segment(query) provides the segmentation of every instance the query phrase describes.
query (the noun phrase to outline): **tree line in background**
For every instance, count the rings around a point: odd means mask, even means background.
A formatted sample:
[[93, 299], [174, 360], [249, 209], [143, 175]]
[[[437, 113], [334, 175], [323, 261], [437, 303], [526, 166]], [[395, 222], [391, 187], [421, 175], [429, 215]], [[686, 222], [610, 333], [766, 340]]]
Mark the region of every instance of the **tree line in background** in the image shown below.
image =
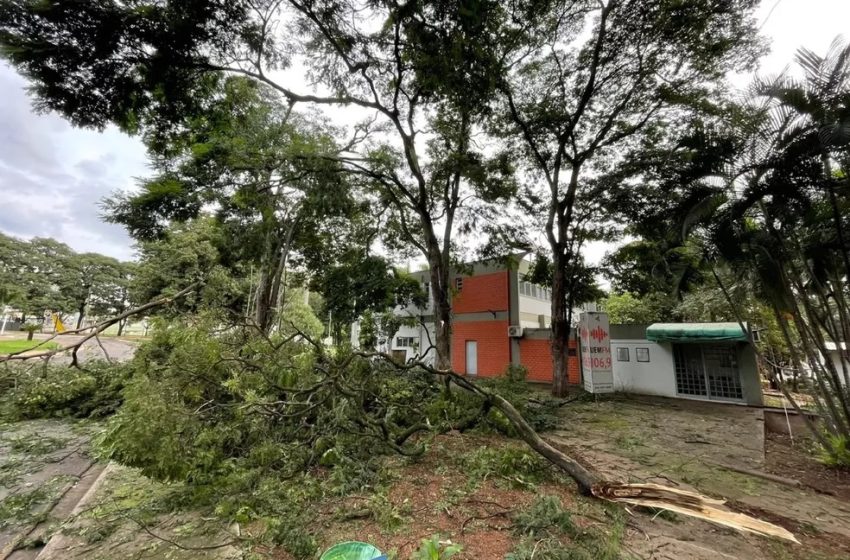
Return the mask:
[[[224, 427], [248, 421], [232, 411], [248, 410], [265, 425], [257, 445], [285, 446], [270, 426], [275, 420], [285, 424], [300, 447], [320, 451], [298, 454], [299, 468], [326, 460], [351, 467], [355, 433], [400, 453], [414, 453], [413, 435], [492, 418], [498, 399], [451, 375], [451, 271], [476, 253], [503, 256], [526, 250], [537, 257], [528, 279], [551, 287], [553, 393], [566, 393], [567, 339], [575, 305], [598, 297], [594, 270], [581, 257], [589, 243], [631, 236], [602, 266], [617, 294], [605, 302], [612, 315], [640, 322], [671, 318], [745, 321], [768, 328], [770, 349], [762, 359], [809, 366], [817, 405], [829, 421], [820, 443], [840, 463], [850, 435], [847, 353], [837, 366], [825, 359], [828, 342], [850, 341], [847, 238], [850, 149], [850, 50], [838, 44], [824, 58], [803, 49], [798, 58], [805, 80], [785, 76], [757, 83], [743, 100], [724, 81], [728, 72], [751, 70], [765, 50], [752, 16], [757, 0], [523, 0], [515, 1], [185, 0], [156, 2], [38, 2], [14, 0], [0, 4], [0, 40], [4, 55], [30, 80], [37, 107], [59, 112], [76, 125], [100, 129], [111, 124], [143, 138], [156, 172], [134, 193], [117, 195], [106, 204], [106, 218], [126, 226], [138, 243], [142, 262], [135, 274], [142, 299], [201, 283], [201, 289], [165, 310], [184, 331], [165, 331], [140, 363], [164, 368], [165, 374], [137, 371], [133, 404], [115, 424], [114, 454], [163, 478], [212, 473], [211, 458], [242, 461], [257, 470], [289, 465], [280, 453], [252, 456], [251, 435]], [[428, 376], [372, 378], [363, 354], [328, 353], [315, 342], [318, 320], [339, 343], [348, 324], [364, 315], [370, 318], [364, 338], [374, 343], [376, 330], [394, 328], [376, 314], [431, 297], [436, 365]], [[186, 433], [203, 434], [213, 452], [185, 450], [192, 440], [145, 432], [133, 444], [120, 442], [154, 406], [190, 411]], [[428, 264], [430, 293], [389, 263], [416, 256]], [[434, 374], [473, 394], [460, 405], [434, 390]], [[141, 453], [155, 448], [188, 458], [164, 472]], [[218, 383], [180, 367], [208, 360]], [[300, 285], [319, 294], [308, 315]], [[194, 392], [175, 397], [183, 375], [190, 375]], [[332, 121], [325, 108], [342, 109], [351, 125]], [[234, 328], [221, 340], [210, 337], [222, 323]], [[552, 455], [573, 476], [572, 462]], [[225, 363], [191, 347], [192, 340]], [[305, 433], [291, 418], [308, 419]]]
[[[135, 300], [131, 285], [136, 269], [134, 263], [124, 262], [96, 253], [77, 253], [65, 244], [50, 238], [37, 238], [25, 241], [0, 233], [0, 310], [9, 307], [21, 312], [21, 322], [26, 323], [28, 319], [35, 321], [40, 325], [48, 314], [76, 314], [76, 328], [80, 327], [86, 318], [117, 315], [131, 307]], [[122, 322], [119, 326], [119, 332], [125, 326]]]

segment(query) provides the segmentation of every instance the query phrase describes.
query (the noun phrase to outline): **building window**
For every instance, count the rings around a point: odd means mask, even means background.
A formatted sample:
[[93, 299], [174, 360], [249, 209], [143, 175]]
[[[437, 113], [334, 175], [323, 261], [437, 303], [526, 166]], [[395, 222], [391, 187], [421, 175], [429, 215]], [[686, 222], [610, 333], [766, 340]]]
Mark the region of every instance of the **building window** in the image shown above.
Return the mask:
[[636, 350], [636, 362], [649, 362], [650, 360], [649, 352], [649, 348], [639, 347]]
[[455, 288], [458, 292], [462, 291], [463, 285], [463, 278], [461, 277], [456, 277], [455, 280]]
[[617, 361], [626, 362], [630, 361], [629, 353], [629, 349], [626, 347], [617, 347]]
[[415, 337], [396, 337], [396, 347], [405, 348], [411, 348], [415, 346]]

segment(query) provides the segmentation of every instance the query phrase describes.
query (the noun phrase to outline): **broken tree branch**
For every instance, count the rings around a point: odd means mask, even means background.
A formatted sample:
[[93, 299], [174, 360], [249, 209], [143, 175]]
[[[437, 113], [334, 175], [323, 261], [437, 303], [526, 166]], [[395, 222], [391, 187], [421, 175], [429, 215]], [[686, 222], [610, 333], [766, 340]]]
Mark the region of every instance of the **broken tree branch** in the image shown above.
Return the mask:
[[141, 306], [126, 311], [121, 314], [92, 326], [75, 329], [56, 334], [41, 342], [37, 347], [60, 337], [88, 332], [83, 338], [73, 344], [52, 350], [33, 354], [28, 349], [0, 357], [0, 363], [16, 360], [21, 361], [42, 358], [48, 358], [63, 352], [72, 351], [72, 366], [78, 366], [78, 359], [77, 354], [81, 346], [90, 340], [97, 337], [104, 331], [111, 326], [130, 317], [160, 306], [166, 305], [194, 291], [201, 284], [193, 283], [172, 296], [168, 296], [153, 300]]
[[397, 364], [389, 354], [381, 352], [360, 352], [356, 354], [369, 359], [376, 358], [383, 359], [400, 369], [407, 370], [419, 368], [454, 383], [463, 389], [479, 396], [492, 403], [492, 407], [498, 410], [507, 418], [519, 435], [530, 447], [572, 478], [583, 494], [605, 500], [667, 510], [712, 522], [739, 530], [799, 543], [792, 533], [781, 527], [743, 514], [721, 509], [725, 501], [715, 499], [692, 492], [650, 483], [639, 484], [604, 481], [595, 473], [541, 438], [514, 406], [503, 397], [475, 383], [464, 376], [449, 369], [443, 370], [424, 363]]

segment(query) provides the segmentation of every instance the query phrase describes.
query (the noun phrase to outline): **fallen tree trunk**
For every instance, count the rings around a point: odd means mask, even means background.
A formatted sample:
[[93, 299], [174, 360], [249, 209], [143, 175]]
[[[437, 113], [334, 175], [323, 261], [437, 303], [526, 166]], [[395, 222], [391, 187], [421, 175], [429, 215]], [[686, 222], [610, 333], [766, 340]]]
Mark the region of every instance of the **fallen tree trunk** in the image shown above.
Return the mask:
[[520, 437], [533, 449], [571, 477], [577, 484], [582, 493], [612, 502], [618, 502], [667, 510], [712, 522], [739, 530], [799, 543], [792, 533], [781, 527], [743, 514], [719, 509], [726, 501], [713, 499], [696, 493], [655, 484], [639, 484], [619, 483], [600, 481], [598, 477], [575, 460], [557, 449], [542, 439], [510, 402], [495, 393], [492, 397], [495, 407], [505, 415], [517, 431]]
[[440, 370], [423, 363], [396, 364], [387, 353], [360, 353], [361, 356], [382, 358], [402, 369], [418, 367], [451, 381], [463, 389], [480, 396], [489, 402], [507, 418], [521, 439], [534, 450], [572, 478], [576, 482], [581, 493], [608, 501], [668, 510], [742, 531], [781, 539], [800, 544], [791, 532], [779, 526], [744, 514], [721, 509], [725, 502], [693, 492], [650, 483], [622, 483], [604, 480], [590, 469], [545, 441], [528, 423], [519, 411], [503, 397], [479, 386], [453, 370]]
[[800, 544], [792, 533], [780, 526], [754, 518], [745, 514], [719, 509], [725, 504], [725, 500], [719, 500], [707, 497], [697, 493], [650, 483], [638, 484], [605, 483], [594, 486], [592, 494], [596, 497], [610, 501], [667, 510], [719, 524], [731, 528], [764, 536], [770, 536]]
[[510, 402], [498, 395], [492, 395], [494, 407], [504, 414], [515, 428], [522, 439], [533, 449], [571, 477], [577, 484], [581, 492], [586, 495], [593, 495], [593, 489], [598, 481], [597, 477], [582, 465], [564, 453], [542, 439]]

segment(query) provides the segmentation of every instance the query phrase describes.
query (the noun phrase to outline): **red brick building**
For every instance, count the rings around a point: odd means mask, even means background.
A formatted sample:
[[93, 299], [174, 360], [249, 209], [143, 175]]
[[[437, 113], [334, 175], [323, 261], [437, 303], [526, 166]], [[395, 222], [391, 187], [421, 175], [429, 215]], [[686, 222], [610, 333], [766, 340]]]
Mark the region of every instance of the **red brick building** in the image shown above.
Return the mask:
[[[510, 364], [523, 365], [528, 369], [530, 381], [550, 383], [552, 379], [552, 365], [549, 337], [551, 294], [549, 289], [523, 281], [530, 263], [517, 257], [509, 262], [505, 260], [473, 263], [452, 274], [453, 295], [452, 364], [455, 371], [481, 377], [492, 377], [502, 374]], [[427, 308], [411, 308], [398, 310], [399, 314], [417, 319], [418, 326], [403, 326], [386, 347], [401, 358], [412, 359], [423, 353], [426, 359], [433, 359], [433, 352], [428, 351], [433, 331], [430, 303]], [[575, 353], [575, 340], [570, 340], [569, 381], [576, 384], [580, 383], [579, 365]], [[427, 271], [413, 273], [423, 284], [424, 288], [429, 289]]]

